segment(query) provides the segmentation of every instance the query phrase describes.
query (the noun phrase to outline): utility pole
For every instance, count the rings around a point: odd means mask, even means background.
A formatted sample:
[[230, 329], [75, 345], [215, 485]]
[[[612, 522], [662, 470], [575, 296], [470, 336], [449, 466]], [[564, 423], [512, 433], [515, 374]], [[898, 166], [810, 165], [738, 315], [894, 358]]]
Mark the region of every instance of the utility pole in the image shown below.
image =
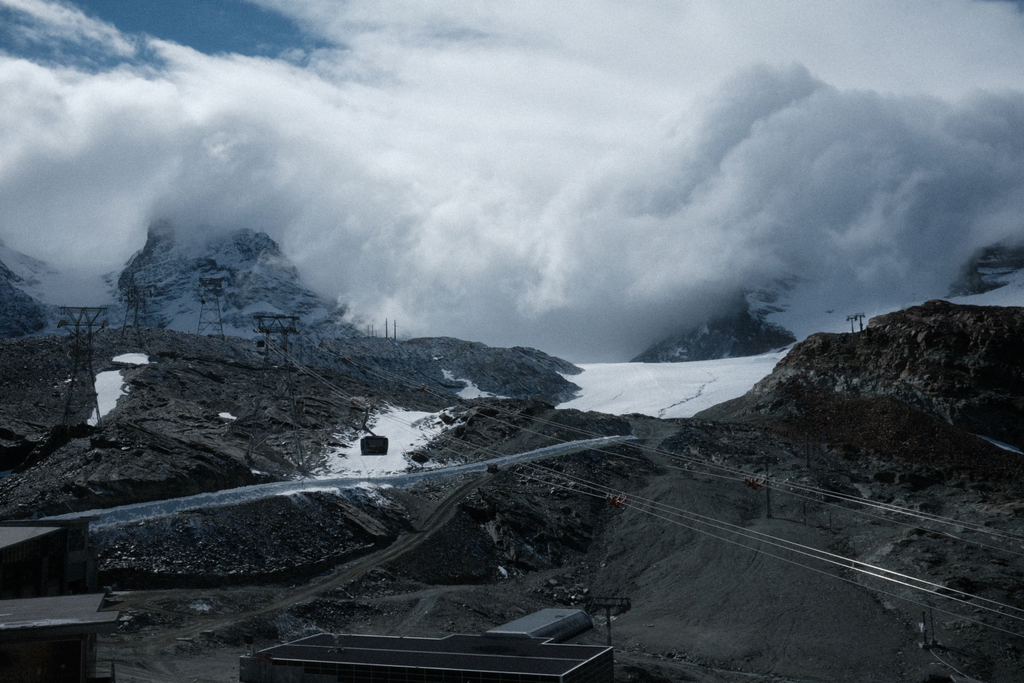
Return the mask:
[[611, 622], [612, 616], [617, 616], [631, 610], [631, 603], [629, 598], [605, 597], [593, 597], [588, 601], [587, 608], [588, 612], [603, 609], [606, 615], [607, 635], [607, 645], [612, 647], [611, 626]]
[[289, 334], [298, 334], [297, 324], [299, 320], [298, 316], [267, 314], [255, 314], [254, 318], [256, 322], [256, 327], [255, 331], [264, 335], [264, 368], [265, 372], [269, 369], [271, 347], [274, 346], [272, 335], [278, 335], [279, 341], [277, 345], [278, 353], [281, 357], [285, 374], [287, 396], [290, 406], [290, 413], [296, 452], [295, 466], [301, 471], [305, 471], [307, 465], [299, 431], [300, 418], [294, 383], [292, 379], [292, 361], [289, 355]]
[[224, 334], [221, 313], [220, 299], [222, 291], [223, 278], [200, 278], [200, 297], [201, 307], [197, 334], [201, 336], [206, 329], [213, 328], [218, 339], [224, 340]]
[[[95, 373], [93, 367], [93, 331], [108, 326], [108, 321], [98, 322], [98, 318], [106, 311], [106, 307], [73, 307], [61, 306], [61, 314], [68, 317], [58, 322], [58, 328], [64, 327], [73, 328], [72, 370], [66, 397], [65, 408], [61, 424], [66, 427], [70, 425], [73, 419], [86, 407], [90, 409], [90, 415], [95, 413], [97, 426], [100, 416], [97, 395], [95, 389]], [[81, 390], [79, 386], [81, 374], [85, 375], [86, 393], [76, 401], [76, 396]]]

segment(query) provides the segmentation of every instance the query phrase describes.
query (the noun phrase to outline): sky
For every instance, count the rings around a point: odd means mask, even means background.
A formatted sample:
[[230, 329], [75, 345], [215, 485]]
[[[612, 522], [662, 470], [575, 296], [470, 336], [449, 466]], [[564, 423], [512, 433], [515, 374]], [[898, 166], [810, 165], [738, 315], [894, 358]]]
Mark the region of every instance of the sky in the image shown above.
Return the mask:
[[701, 319], [740, 289], [768, 288], [781, 279], [800, 284], [796, 305], [834, 312], [836, 332], [845, 328], [845, 314], [944, 295], [962, 264], [981, 245], [1024, 239], [1024, 15], [1017, 3], [988, 0], [760, 0], [604, 0], [500, 3], [483, 0], [162, 0], [0, 0], [0, 239], [10, 248], [70, 270], [99, 274], [118, 270], [144, 243], [149, 222], [162, 219], [195, 233], [250, 228], [271, 234], [313, 288], [348, 305], [355, 321], [397, 320], [404, 335], [451, 335], [497, 346], [529, 345], [578, 362], [626, 360], [671, 331]]

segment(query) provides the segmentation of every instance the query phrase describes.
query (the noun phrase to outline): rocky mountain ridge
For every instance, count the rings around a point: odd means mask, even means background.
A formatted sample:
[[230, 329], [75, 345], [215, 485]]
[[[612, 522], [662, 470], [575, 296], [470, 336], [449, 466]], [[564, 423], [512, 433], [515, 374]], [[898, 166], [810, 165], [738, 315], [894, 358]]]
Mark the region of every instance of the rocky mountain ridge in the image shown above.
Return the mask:
[[403, 341], [376, 337], [360, 337], [342, 341], [325, 339], [321, 346], [333, 368], [356, 379], [373, 383], [382, 387], [407, 388], [411, 378], [432, 388], [440, 388], [467, 397], [533, 398], [555, 404], [569, 401], [580, 389], [564, 376], [579, 374], [582, 370], [571, 363], [534, 349], [522, 347], [496, 348], [452, 338], [417, 338]]
[[[155, 222], [150, 226], [145, 246], [131, 258], [119, 275], [107, 277], [119, 304], [110, 312], [115, 316], [134, 301], [140, 302], [131, 313], [139, 318], [139, 324], [181, 331], [199, 331], [204, 306], [207, 310], [205, 334], [218, 333], [217, 316], [208, 313], [219, 304], [219, 320], [225, 334], [246, 337], [253, 335], [253, 313], [297, 316], [304, 335], [312, 339], [357, 336], [356, 330], [344, 320], [344, 308], [325, 300], [303, 284], [297, 270], [285, 257], [276, 243], [266, 234], [244, 229], [226, 234], [217, 234], [195, 244], [180, 237], [173, 226], [165, 222]], [[204, 289], [201, 283], [204, 279], [218, 282], [212, 289]]]
[[768, 414], [779, 412], [788, 402], [787, 391], [795, 384], [850, 398], [889, 397], [963, 430], [1002, 441], [1021, 449], [1024, 445], [1024, 368], [1021, 362], [1021, 341], [1024, 337], [1024, 308], [959, 305], [936, 299], [922, 305], [872, 318], [863, 332], [813, 335], [793, 348], [769, 376], [756, 385], [745, 399], [750, 411]]

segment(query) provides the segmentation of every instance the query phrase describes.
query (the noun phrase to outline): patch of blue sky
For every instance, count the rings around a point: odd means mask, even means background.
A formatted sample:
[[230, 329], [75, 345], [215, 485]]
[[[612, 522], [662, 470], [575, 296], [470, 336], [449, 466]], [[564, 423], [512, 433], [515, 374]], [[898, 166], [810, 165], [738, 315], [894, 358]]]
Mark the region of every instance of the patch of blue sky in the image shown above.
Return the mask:
[[46, 23], [38, 17], [0, 2], [0, 49], [9, 54], [44, 63], [54, 63], [88, 69], [110, 68], [126, 62], [151, 62], [154, 54], [146, 48], [145, 36], [171, 41], [210, 55], [230, 53], [247, 56], [282, 57], [296, 63], [303, 63], [312, 51], [327, 45], [302, 31], [298, 25], [287, 17], [243, 0], [77, 0], [65, 3], [65, 7], [78, 9], [95, 24], [111, 29], [100, 34], [78, 32]]
[[275, 57], [296, 49], [307, 50], [316, 46], [312, 38], [302, 32], [299, 26], [283, 15], [242, 0], [76, 0], [75, 4], [88, 15], [112, 24], [125, 33], [142, 33], [188, 46], [206, 54], [233, 53], [248, 56], [262, 56]]
[[130, 59], [138, 58], [138, 46], [120, 36], [110, 40], [117, 32], [112, 32], [106, 35], [84, 32], [73, 26], [55, 26], [31, 14], [4, 4], [0, 4], [0, 51], [39, 63], [69, 66], [86, 70], [98, 70], [114, 67]]

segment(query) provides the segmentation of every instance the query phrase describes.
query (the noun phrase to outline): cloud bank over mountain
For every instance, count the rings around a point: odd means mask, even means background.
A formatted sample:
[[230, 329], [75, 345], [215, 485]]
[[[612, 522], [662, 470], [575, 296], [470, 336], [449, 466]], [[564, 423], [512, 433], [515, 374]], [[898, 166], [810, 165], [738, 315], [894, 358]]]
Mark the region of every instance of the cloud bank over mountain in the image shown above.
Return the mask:
[[530, 345], [580, 361], [626, 359], [685, 320], [696, 320], [736, 289], [794, 275], [802, 278], [803, 305], [838, 311], [943, 295], [964, 259], [986, 243], [1024, 239], [1024, 21], [1015, 3], [925, 0], [852, 3], [599, 1], [558, 3], [400, 2], [391, 3], [261, 0], [255, 3], [303, 30], [305, 39], [273, 56], [202, 51], [146, 33], [126, 33], [81, 5], [40, 0], [0, 0], [0, 239], [12, 248], [63, 266], [109, 272], [142, 247], [150, 221], [166, 218], [185, 232], [247, 228], [271, 234], [314, 287], [371, 321], [396, 320], [405, 334], [445, 334], [500, 345]]

